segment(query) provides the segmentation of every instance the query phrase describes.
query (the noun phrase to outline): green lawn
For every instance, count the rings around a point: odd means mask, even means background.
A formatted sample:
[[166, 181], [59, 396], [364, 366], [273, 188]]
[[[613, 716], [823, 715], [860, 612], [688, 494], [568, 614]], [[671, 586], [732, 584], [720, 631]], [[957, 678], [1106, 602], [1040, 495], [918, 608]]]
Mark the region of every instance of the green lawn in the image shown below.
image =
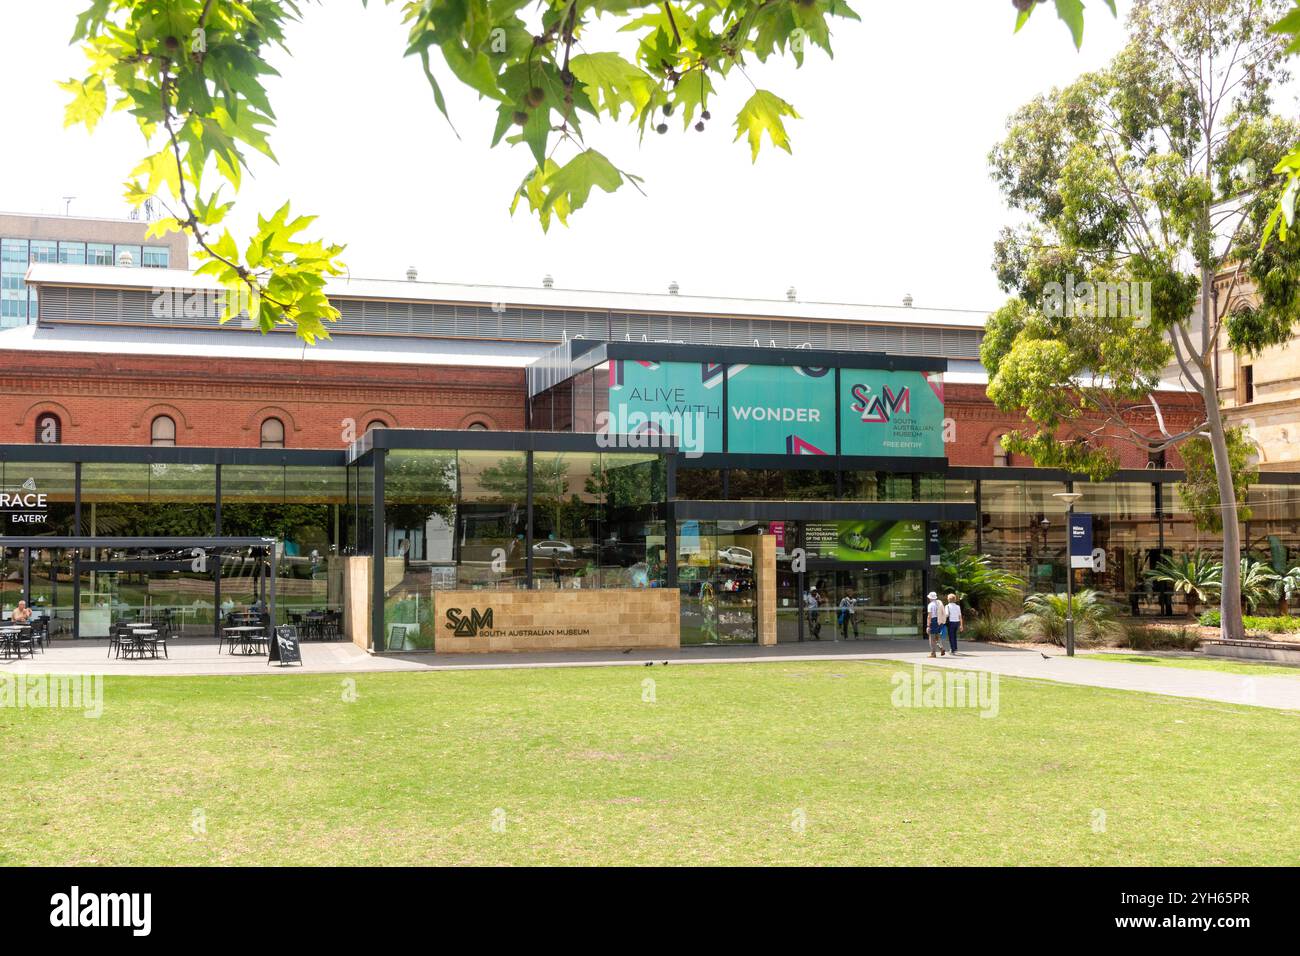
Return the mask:
[[1084, 655], [1091, 659], [1214, 671], [1255, 676], [1276, 676], [1300, 678], [1300, 667], [1269, 663], [1220, 658], [1199, 658], [1154, 656], [1137, 653], [1099, 653]]
[[[1300, 838], [1299, 714], [1024, 680], [1001, 681], [998, 717], [984, 720], [975, 709], [900, 709], [891, 705], [893, 664], [846, 661], [368, 674], [355, 677], [356, 702], [344, 701], [344, 679], [336, 675], [109, 679], [100, 720], [69, 711], [0, 709], [4, 759], [0, 783], [0, 863], [8, 864], [822, 864], [1293, 864]], [[657, 703], [642, 702], [644, 678], [654, 679]]]

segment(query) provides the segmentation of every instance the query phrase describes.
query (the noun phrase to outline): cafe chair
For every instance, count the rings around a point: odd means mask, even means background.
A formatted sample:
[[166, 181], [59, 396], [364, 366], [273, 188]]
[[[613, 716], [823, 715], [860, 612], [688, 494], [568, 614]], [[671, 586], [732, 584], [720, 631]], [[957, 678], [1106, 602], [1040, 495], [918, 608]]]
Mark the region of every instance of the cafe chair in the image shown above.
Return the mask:
[[121, 623], [112, 623], [110, 627], [108, 651], [108, 657], [120, 657], [122, 650], [122, 635], [125, 629]]

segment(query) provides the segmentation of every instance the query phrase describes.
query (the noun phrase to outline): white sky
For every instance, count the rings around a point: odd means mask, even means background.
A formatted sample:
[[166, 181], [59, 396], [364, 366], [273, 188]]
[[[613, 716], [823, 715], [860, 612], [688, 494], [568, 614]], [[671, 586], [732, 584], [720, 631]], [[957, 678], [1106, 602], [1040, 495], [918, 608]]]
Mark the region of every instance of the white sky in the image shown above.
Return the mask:
[[[313, 234], [349, 245], [345, 259], [355, 276], [399, 278], [414, 264], [426, 280], [534, 285], [549, 271], [560, 287], [659, 292], [674, 278], [685, 293], [781, 298], [792, 283], [802, 299], [894, 304], [910, 291], [919, 306], [991, 309], [1003, 301], [990, 270], [992, 241], [1009, 216], [988, 173], [987, 152], [1000, 137], [1008, 114], [1035, 94], [1101, 65], [1123, 45], [1123, 29], [1099, 0], [1089, 3], [1084, 48], [1078, 53], [1051, 8], [1039, 10], [1021, 35], [1012, 35], [1014, 11], [1009, 0], [855, 0], [863, 21], [837, 27], [834, 61], [812, 50], [802, 70], [772, 62], [748, 70], [753, 81], [792, 102], [803, 118], [789, 123], [794, 156], [765, 146], [754, 166], [745, 140], [734, 144], [731, 119], [751, 90], [738, 72], [718, 91], [707, 132], [682, 131], [675, 116], [667, 136], [649, 135], [638, 148], [634, 128], [587, 126], [588, 143], [645, 180], [645, 198], [629, 187], [612, 196], [596, 191], [587, 207], [546, 235], [527, 213], [507, 214], [513, 190], [531, 165], [526, 146], [488, 148], [496, 113], [448, 79], [449, 104], [460, 141], [437, 112], [417, 61], [404, 58], [399, 10], [357, 0], [328, 0], [307, 5], [271, 93], [280, 122], [272, 141], [281, 165], [256, 157], [236, 208], [269, 213], [288, 197], [296, 210], [320, 215]], [[64, 94], [54, 82], [82, 74], [82, 55], [66, 43], [83, 0], [0, 0], [0, 211], [63, 212], [63, 196], [74, 195], [73, 214], [125, 217], [121, 183], [145, 151], [135, 124], [124, 114], [111, 115], [93, 135], [62, 128]]]

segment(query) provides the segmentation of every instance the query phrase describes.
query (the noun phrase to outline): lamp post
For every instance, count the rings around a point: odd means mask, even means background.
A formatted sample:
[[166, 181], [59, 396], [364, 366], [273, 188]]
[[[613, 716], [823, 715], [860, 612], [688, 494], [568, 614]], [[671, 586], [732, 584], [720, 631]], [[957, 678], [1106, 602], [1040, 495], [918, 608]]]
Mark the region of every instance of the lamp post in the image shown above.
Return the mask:
[[1053, 494], [1053, 497], [1063, 501], [1067, 507], [1067, 536], [1066, 559], [1067, 581], [1067, 603], [1065, 625], [1066, 656], [1075, 656], [1075, 640], [1073, 610], [1073, 562], [1072, 553], [1074, 504], [1082, 497], [1082, 493], [1068, 491]]

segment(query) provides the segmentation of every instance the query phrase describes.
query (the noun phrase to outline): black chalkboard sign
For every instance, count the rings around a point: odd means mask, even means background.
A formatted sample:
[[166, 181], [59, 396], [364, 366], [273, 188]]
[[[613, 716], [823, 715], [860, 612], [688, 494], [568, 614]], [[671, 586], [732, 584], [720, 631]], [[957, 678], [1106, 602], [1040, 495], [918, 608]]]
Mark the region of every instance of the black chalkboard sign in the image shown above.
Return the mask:
[[302, 664], [300, 643], [295, 626], [284, 625], [274, 628], [274, 639], [271, 643], [268, 659], [268, 664], [272, 661], [277, 661], [282, 666], [289, 663], [295, 663]]

